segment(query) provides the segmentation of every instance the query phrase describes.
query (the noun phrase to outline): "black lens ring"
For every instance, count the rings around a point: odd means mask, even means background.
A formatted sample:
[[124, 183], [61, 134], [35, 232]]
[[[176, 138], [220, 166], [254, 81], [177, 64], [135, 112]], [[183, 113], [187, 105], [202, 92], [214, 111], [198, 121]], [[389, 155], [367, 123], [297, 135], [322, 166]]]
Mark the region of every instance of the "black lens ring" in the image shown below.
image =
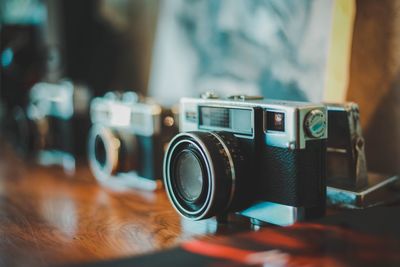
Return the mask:
[[[226, 138], [225, 134], [220, 134], [216, 132], [196, 131], [198, 132], [189, 132], [181, 133], [174, 137], [169, 146], [166, 152], [164, 160], [164, 181], [167, 193], [174, 207], [182, 216], [196, 220], [205, 219], [226, 211], [230, 208], [232, 197], [235, 193], [235, 164], [230, 151], [231, 147], [230, 142], [232, 139]], [[207, 196], [201, 209], [195, 211], [186, 209], [179, 201], [176, 194], [174, 186], [172, 182], [174, 178], [170, 168], [174, 164], [173, 159], [174, 154], [180, 151], [182, 144], [191, 143], [200, 153], [205, 164], [206, 164], [209, 184], [207, 188]]]

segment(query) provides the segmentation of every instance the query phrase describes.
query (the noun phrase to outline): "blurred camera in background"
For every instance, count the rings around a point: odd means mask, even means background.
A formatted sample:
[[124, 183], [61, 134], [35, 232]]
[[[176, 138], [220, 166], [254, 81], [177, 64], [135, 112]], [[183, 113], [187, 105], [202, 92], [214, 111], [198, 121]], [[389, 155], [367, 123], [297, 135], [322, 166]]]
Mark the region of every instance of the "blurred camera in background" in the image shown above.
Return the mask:
[[16, 106], [13, 110], [12, 114], [7, 120], [7, 135], [19, 152], [26, 157], [33, 158], [39, 163], [43, 165], [60, 165], [70, 172], [74, 171], [77, 157], [82, 156], [85, 152], [85, 137], [89, 127], [88, 109], [91, 96], [90, 90], [84, 86], [71, 83], [70, 81], [64, 80], [56, 84], [41, 82], [34, 85], [29, 92], [29, 98], [27, 107]]
[[327, 148], [327, 195], [328, 204], [338, 206], [349, 208], [364, 208], [384, 204], [394, 200], [399, 197], [393, 189], [393, 185], [399, 181], [399, 176], [392, 173], [378, 173], [368, 171], [367, 164], [367, 159], [365, 153], [365, 141], [362, 133], [359, 108], [357, 104], [353, 102], [338, 104], [327, 104], [329, 126]]
[[178, 131], [176, 112], [171, 109], [164, 108], [150, 99], [139, 99], [138, 95], [132, 92], [121, 93], [109, 92], [103, 97], [99, 97], [92, 100], [90, 108], [90, 116], [93, 124], [88, 137], [88, 152], [90, 167], [97, 180], [103, 184], [111, 186], [121, 186], [125, 188], [138, 188], [148, 190], [154, 190], [160, 187], [162, 175], [162, 162], [165, 146]]

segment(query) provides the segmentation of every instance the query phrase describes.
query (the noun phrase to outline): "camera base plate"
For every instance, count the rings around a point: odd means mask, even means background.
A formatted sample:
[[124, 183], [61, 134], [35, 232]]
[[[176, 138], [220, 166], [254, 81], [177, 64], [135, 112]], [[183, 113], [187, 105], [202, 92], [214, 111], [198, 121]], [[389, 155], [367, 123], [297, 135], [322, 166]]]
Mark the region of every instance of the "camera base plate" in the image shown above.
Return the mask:
[[327, 186], [327, 205], [355, 209], [361, 209], [380, 205], [388, 203], [400, 198], [400, 190], [395, 190], [394, 185], [400, 181], [400, 176], [391, 176], [368, 172], [368, 181], [366, 186], [360, 189], [353, 189], [355, 190]]
[[63, 168], [66, 174], [71, 175], [75, 174], [76, 166], [76, 162], [75, 157], [71, 154], [70, 153], [58, 150], [42, 150], [38, 152], [36, 156], [36, 160], [40, 165], [45, 166], [59, 166]]
[[149, 179], [139, 176], [136, 172], [132, 171], [133, 172], [120, 173], [116, 175], [109, 177], [105, 177], [97, 180], [103, 185], [111, 188], [118, 189], [137, 189], [147, 191], [154, 191], [159, 189], [163, 186], [161, 180], [153, 180]]
[[314, 208], [296, 207], [270, 202], [265, 201], [253, 205], [249, 208], [238, 213], [241, 215], [250, 218], [250, 221], [253, 225], [258, 226], [268, 225], [288, 226], [300, 221], [302, 221], [316, 217], [322, 216], [324, 212], [324, 207], [318, 208]]

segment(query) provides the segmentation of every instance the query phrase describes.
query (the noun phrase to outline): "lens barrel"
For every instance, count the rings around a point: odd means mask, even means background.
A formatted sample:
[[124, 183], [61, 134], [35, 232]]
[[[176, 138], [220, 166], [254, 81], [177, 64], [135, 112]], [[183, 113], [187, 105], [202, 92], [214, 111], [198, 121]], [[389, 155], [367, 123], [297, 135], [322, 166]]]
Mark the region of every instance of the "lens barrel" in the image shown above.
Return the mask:
[[182, 216], [196, 220], [203, 219], [222, 214], [235, 210], [237, 199], [241, 194], [237, 184], [243, 181], [243, 176], [245, 164], [243, 156], [240, 151], [239, 143], [235, 136], [229, 133], [223, 132], [211, 132], [196, 131], [181, 133], [175, 136], [170, 143], [167, 149], [164, 160], [164, 181], [167, 193], [173, 205]]
[[126, 134], [120, 132], [101, 125], [93, 125], [89, 133], [88, 144], [88, 154], [90, 167], [95, 176], [99, 180], [104, 180], [117, 175], [120, 173], [128, 172], [137, 169], [138, 162], [137, 157], [137, 142], [135, 135], [126, 133]]

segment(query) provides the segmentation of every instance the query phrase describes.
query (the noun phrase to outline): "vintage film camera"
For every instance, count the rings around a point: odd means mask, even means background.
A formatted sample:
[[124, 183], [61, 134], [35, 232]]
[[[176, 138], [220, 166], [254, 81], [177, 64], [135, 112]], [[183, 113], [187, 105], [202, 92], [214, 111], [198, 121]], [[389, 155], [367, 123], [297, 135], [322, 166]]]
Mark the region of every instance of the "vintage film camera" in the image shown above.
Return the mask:
[[112, 186], [150, 190], [154, 190], [160, 187], [162, 175], [162, 165], [163, 153], [168, 142], [178, 131], [176, 113], [171, 109], [166, 109], [149, 99], [140, 100], [134, 92], [127, 92], [123, 94], [109, 92], [104, 97], [96, 98], [92, 101], [90, 114], [93, 125], [90, 131], [88, 139], [88, 149], [89, 161], [92, 172], [99, 182]]
[[228, 99], [217, 99], [209, 93], [202, 98], [181, 98], [180, 121], [180, 133], [173, 138], [168, 147], [164, 160], [164, 181], [167, 193], [175, 209], [184, 217], [196, 220], [217, 216], [217, 219], [224, 219], [228, 213], [236, 212], [249, 218], [255, 224], [269, 223], [280, 225], [290, 225], [297, 221], [324, 215], [326, 198], [326, 154], [327, 120], [326, 107], [321, 104], [302, 103], [286, 101], [265, 101], [257, 97], [233, 96]]
[[72, 172], [75, 170], [76, 158], [83, 155], [85, 152], [84, 148], [85, 140], [82, 136], [89, 129], [89, 120], [88, 111], [91, 93], [87, 87], [73, 83], [67, 80], [63, 80], [58, 83], [51, 83], [41, 82], [34, 85], [29, 92], [29, 97], [26, 109], [18, 106], [14, 108], [8, 124], [10, 132], [10, 136], [16, 148], [23, 156], [36, 158], [37, 162], [43, 165], [60, 165], [67, 171]]
[[364, 208], [379, 205], [390, 201], [394, 196], [391, 186], [400, 179], [398, 176], [380, 174], [368, 172], [367, 167], [367, 163], [364, 149], [365, 143], [362, 133], [360, 122], [360, 115], [358, 105], [352, 102], [348, 102], [343, 104], [326, 104], [328, 112], [329, 125], [327, 147], [327, 196], [328, 204], [351, 208]]

